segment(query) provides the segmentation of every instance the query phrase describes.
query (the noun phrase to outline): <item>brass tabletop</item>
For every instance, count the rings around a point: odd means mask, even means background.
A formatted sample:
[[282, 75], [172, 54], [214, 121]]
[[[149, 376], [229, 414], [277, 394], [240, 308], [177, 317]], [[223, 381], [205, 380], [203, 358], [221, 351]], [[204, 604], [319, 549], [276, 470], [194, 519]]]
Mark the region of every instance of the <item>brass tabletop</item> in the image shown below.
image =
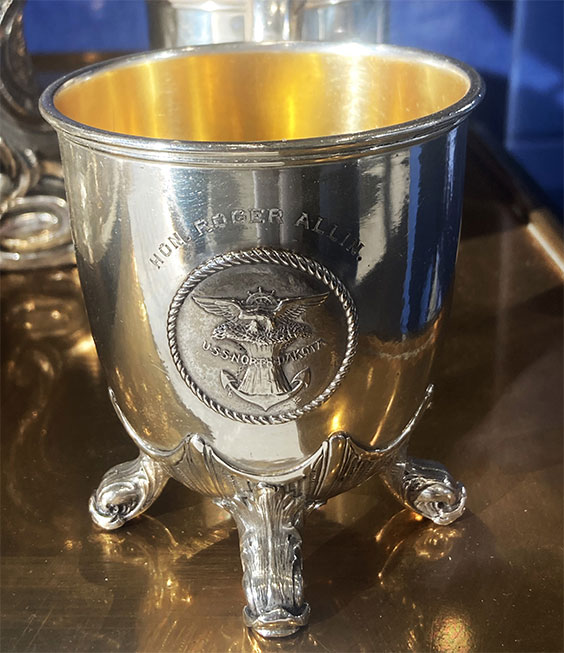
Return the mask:
[[87, 499], [108, 467], [137, 454], [112, 410], [87, 324], [74, 268], [11, 274], [2, 276], [2, 651], [137, 651], [141, 652], [214, 651], [561, 651], [563, 647], [562, 600], [562, 274], [549, 252], [552, 242], [494, 161], [475, 146], [470, 150], [464, 224], [451, 320], [437, 368], [435, 401], [413, 436], [411, 453], [442, 461], [469, 489], [468, 511], [452, 526], [438, 527], [399, 506], [376, 479], [334, 499], [309, 517], [304, 529], [306, 597], [313, 609], [309, 627], [290, 639], [269, 642], [253, 636], [242, 624], [243, 597], [237, 531], [227, 514], [206, 499], [172, 482], [147, 513], [114, 533], [101, 532], [89, 521]]

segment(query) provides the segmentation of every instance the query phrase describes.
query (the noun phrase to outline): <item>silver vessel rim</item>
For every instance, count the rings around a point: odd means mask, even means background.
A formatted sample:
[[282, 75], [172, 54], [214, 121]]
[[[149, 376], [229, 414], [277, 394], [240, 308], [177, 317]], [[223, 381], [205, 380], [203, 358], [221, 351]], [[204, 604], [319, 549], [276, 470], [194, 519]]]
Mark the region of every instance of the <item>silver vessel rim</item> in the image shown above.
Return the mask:
[[[90, 148], [111, 151], [117, 155], [120, 151], [126, 156], [168, 159], [171, 155], [191, 159], [212, 158], [215, 162], [243, 160], [247, 162], [300, 158], [328, 158], [357, 155], [363, 152], [407, 146], [432, 138], [451, 129], [464, 120], [482, 99], [485, 93], [485, 85], [479, 73], [472, 67], [451, 57], [416, 48], [383, 44], [370, 45], [356, 42], [325, 43], [319, 42], [292, 42], [258, 43], [243, 42], [223, 44], [201, 45], [136, 53], [96, 63], [67, 74], [49, 85], [42, 94], [39, 103], [40, 112], [50, 125], [73, 140], [86, 142]], [[438, 68], [444, 68], [466, 76], [469, 88], [461, 99], [441, 110], [413, 120], [371, 130], [310, 138], [247, 142], [233, 142], [172, 140], [130, 135], [105, 130], [83, 124], [66, 116], [55, 107], [55, 97], [62, 89], [88, 80], [100, 72], [128, 66], [140, 62], [162, 60], [208, 53], [289, 52], [324, 52], [338, 54], [371, 54], [417, 61]]]

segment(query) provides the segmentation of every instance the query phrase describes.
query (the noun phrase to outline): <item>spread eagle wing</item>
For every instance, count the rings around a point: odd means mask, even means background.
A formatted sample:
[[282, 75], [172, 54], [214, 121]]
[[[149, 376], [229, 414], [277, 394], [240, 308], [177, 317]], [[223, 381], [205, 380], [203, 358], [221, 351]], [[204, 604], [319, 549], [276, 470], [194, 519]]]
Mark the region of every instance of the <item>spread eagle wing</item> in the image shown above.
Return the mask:
[[234, 299], [210, 297], [192, 296], [193, 301], [200, 307], [204, 309], [208, 313], [230, 319], [234, 319], [240, 316], [241, 312], [241, 307], [238, 302]]
[[329, 295], [329, 292], [321, 294], [306, 296], [286, 298], [281, 300], [275, 310], [274, 313], [277, 318], [286, 317], [293, 319], [299, 319], [305, 312], [309, 308], [320, 305], [325, 302], [325, 301]]

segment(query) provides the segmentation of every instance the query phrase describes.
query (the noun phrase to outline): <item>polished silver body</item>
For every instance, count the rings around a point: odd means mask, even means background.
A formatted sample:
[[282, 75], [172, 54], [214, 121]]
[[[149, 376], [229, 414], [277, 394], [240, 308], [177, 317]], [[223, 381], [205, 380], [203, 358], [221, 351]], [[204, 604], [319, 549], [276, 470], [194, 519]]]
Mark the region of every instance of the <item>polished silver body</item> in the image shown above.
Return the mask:
[[309, 41], [343, 41], [358, 40], [370, 43], [385, 43], [388, 29], [389, 0], [218, 0], [212, 3], [205, 0], [147, 0], [151, 46], [155, 48], [168, 48], [181, 46], [242, 41], [253, 41], [257, 42], [298, 40]]
[[[306, 512], [378, 472], [402, 503], [439, 523], [449, 523], [463, 512], [466, 492], [437, 464], [416, 462], [405, 456], [408, 436], [428, 404], [432, 390], [430, 373], [452, 288], [460, 221], [467, 116], [484, 91], [473, 70], [465, 68], [471, 91], [449, 110], [400, 126], [357, 134], [299, 141], [235, 144], [172, 142], [122, 136], [84, 127], [59, 115], [52, 100], [65, 79], [48, 88], [42, 99], [42, 112], [59, 133], [79, 271], [94, 338], [118, 416], [142, 453], [137, 461], [117, 466], [106, 475], [90, 504], [95, 522], [113, 529], [150, 506], [170, 476], [215, 499], [233, 515], [239, 528], [246, 595], [245, 622], [267, 637], [287, 635], [306, 623], [309, 610], [302, 597], [300, 527]], [[291, 48], [312, 49], [341, 47], [292, 44]], [[419, 60], [432, 55], [401, 50]], [[233, 45], [224, 48], [282, 47]], [[459, 66], [443, 58], [440, 65]], [[150, 56], [180, 56], [176, 52]]]

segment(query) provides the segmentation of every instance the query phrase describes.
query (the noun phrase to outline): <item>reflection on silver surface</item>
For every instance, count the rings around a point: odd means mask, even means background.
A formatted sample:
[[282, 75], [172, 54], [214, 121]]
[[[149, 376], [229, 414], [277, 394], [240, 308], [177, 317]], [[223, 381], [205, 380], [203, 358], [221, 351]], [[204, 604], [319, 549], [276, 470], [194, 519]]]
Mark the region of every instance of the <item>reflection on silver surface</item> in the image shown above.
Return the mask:
[[[25, 396], [25, 406], [15, 424], [5, 425], [11, 430], [10, 445], [4, 449], [4, 464], [11, 468], [18, 468], [39, 458], [43, 475], [61, 473], [60, 459], [48, 454], [53, 445], [44, 438], [53, 417], [50, 409], [60, 389], [59, 384], [72, 366], [78, 364], [85, 365], [96, 377], [99, 370], [82, 300], [76, 270], [44, 271], [33, 273], [14, 273], [3, 277], [2, 290], [3, 309], [2, 313], [3, 327], [10, 326], [12, 346], [8, 348], [2, 360], [3, 379], [15, 395], [8, 398], [8, 404], [19, 396]], [[11, 528], [24, 528], [32, 519], [46, 542], [51, 538], [53, 524], [44, 523], [40, 513], [30, 502], [26, 487], [21, 474], [8, 478], [5, 496], [18, 507], [18, 524], [13, 523]], [[35, 274], [34, 284], [30, 284], [30, 274]]]

